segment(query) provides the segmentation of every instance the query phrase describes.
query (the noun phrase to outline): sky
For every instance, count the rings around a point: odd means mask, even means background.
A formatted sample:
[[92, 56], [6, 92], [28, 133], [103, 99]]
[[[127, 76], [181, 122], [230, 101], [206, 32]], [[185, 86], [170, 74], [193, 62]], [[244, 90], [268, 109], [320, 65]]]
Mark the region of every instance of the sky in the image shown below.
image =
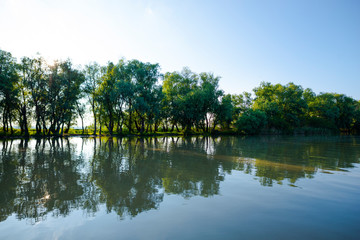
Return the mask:
[[360, 0], [248, 0], [244, 1], [180, 0], [155, 0], [151, 1], [141, 0], [124, 1], [114, 0], [0, 0], [0, 49], [11, 52], [18, 59], [23, 56], [35, 56], [38, 52], [49, 61], [69, 58], [76, 64], [85, 65], [94, 60], [103, 65], [109, 61], [116, 62], [122, 58], [131, 59], [160, 64], [162, 72], [179, 71], [186, 66], [195, 72], [212, 72], [221, 78], [219, 87], [227, 93], [235, 93], [250, 92], [262, 82], [286, 84], [290, 82], [312, 89], [315, 93], [326, 92], [343, 93], [360, 101]]

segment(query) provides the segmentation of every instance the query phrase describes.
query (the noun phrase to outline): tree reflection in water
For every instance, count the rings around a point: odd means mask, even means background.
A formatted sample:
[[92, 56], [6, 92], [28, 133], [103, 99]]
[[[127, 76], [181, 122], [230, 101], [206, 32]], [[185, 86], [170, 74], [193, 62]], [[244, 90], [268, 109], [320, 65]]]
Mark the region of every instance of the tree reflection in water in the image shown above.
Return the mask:
[[271, 186], [275, 183], [282, 184], [286, 181], [293, 187], [299, 178], [313, 178], [318, 171], [346, 171], [360, 161], [359, 138], [351, 137], [299, 137], [255, 137], [251, 138], [229, 137], [195, 137], [189, 138], [169, 137], [159, 138], [57, 138], [1, 141], [0, 180], [0, 221], [4, 221], [9, 216], [13, 214], [19, 219], [25, 219], [31, 223], [46, 219], [49, 213], [55, 217], [69, 215], [73, 209], [82, 209], [89, 215], [95, 215], [101, 205], [105, 205], [108, 212], [116, 212], [120, 218], [136, 216], [142, 212], [158, 208], [165, 194], [174, 194], [189, 198], [196, 196], [208, 197], [219, 194], [221, 181], [234, 170], [254, 175], [263, 186]]

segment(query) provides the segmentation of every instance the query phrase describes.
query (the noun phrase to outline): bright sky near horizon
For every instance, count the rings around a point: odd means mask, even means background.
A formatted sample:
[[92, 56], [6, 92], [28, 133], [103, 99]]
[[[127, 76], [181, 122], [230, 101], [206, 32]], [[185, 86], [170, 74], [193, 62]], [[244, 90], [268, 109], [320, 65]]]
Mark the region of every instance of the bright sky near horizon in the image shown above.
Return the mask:
[[151, 1], [141, 0], [124, 1], [104, 0], [0, 0], [0, 49], [11, 52], [15, 57], [34, 56], [38, 52], [47, 59], [72, 59], [75, 64], [86, 64], [93, 60], [105, 65], [109, 61], [117, 62], [120, 58], [137, 59], [146, 62], [159, 63], [163, 72], [178, 71], [187, 66], [194, 72], [211, 72], [221, 77], [220, 86], [227, 93], [240, 93], [244, 91], [251, 91], [263, 81], [283, 84], [293, 82], [316, 92], [338, 92], [360, 100], [360, 0], [305, 0], [301, 1], [287, 0], [206, 1], [182, 0], [177, 1], [155, 0]]

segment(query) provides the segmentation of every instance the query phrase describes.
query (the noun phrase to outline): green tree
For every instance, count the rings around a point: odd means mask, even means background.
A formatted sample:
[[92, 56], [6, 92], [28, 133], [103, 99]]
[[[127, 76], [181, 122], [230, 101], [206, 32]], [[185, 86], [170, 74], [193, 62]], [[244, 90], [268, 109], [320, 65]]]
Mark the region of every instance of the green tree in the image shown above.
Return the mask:
[[201, 96], [201, 101], [202, 105], [200, 109], [199, 114], [203, 114], [203, 118], [205, 121], [203, 125], [205, 126], [204, 129], [205, 132], [210, 132], [211, 127], [211, 123], [213, 123], [213, 131], [218, 123], [217, 115], [217, 111], [221, 111], [221, 106], [220, 98], [224, 95], [223, 91], [219, 89], [219, 83], [220, 77], [215, 76], [211, 73], [199, 73], [200, 86]]
[[360, 102], [359, 100], [356, 104], [355, 112], [353, 121], [352, 126], [352, 131], [358, 134], [360, 133]]
[[149, 127], [153, 121], [155, 114], [159, 115], [159, 109], [161, 100], [160, 95], [161, 88], [159, 88], [156, 84], [161, 76], [160, 72], [160, 68], [158, 64], [145, 63], [135, 60], [133, 60], [129, 62], [128, 61], [128, 65], [135, 88], [134, 87], [133, 104], [133, 109], [137, 116], [138, 120], [135, 120], [135, 125], [139, 133], [143, 133], [145, 130], [146, 121]]
[[55, 64], [49, 68], [50, 72], [47, 76], [48, 84], [48, 88], [47, 97], [49, 103], [47, 109], [47, 115], [50, 125], [48, 134], [59, 134], [60, 130], [61, 129], [60, 135], [64, 133], [64, 127], [65, 123], [67, 126], [65, 133], [68, 133], [72, 121], [76, 115], [76, 106], [77, 102], [81, 96], [81, 84], [84, 82], [85, 78], [82, 72], [78, 70], [73, 68], [70, 60], [58, 63], [56, 61]]
[[234, 105], [231, 99], [231, 95], [229, 94], [222, 96], [221, 102], [217, 107], [216, 105], [215, 114], [215, 120], [214, 128], [216, 125], [216, 123], [220, 123], [221, 127], [224, 129], [230, 129], [230, 125], [233, 120]]
[[339, 118], [339, 109], [336, 105], [336, 100], [334, 95], [330, 93], [321, 93], [313, 98], [312, 97], [308, 104], [309, 106], [309, 125], [313, 127], [333, 129], [336, 130], [336, 119]]
[[98, 89], [97, 90], [97, 98], [100, 104], [104, 114], [103, 118], [106, 123], [106, 127], [108, 128], [110, 134], [114, 133], [113, 132], [115, 115], [113, 103], [114, 103], [117, 96], [115, 89], [116, 81], [115, 70], [116, 66], [112, 63], [110, 62], [106, 68], [106, 73], [102, 76], [102, 80], [100, 85]]
[[234, 107], [233, 108], [232, 117], [234, 122], [236, 122], [238, 119], [241, 113], [251, 108], [253, 104], [252, 94], [248, 92], [244, 92], [241, 94], [232, 94], [231, 96], [231, 100]]
[[48, 103], [47, 94], [47, 82], [45, 78], [45, 66], [44, 61], [40, 56], [32, 59], [30, 58], [24, 58], [22, 64], [26, 71], [25, 74], [26, 78], [23, 78], [25, 87], [29, 90], [29, 98], [30, 107], [35, 109], [35, 122], [36, 134], [40, 135], [43, 128], [46, 132], [46, 125], [45, 121], [46, 117], [46, 107]]
[[236, 123], [237, 131], [244, 134], [254, 135], [255, 134], [259, 134], [261, 130], [265, 127], [267, 122], [266, 119], [266, 113], [260, 110], [247, 109], [244, 113], [242, 113]]
[[183, 129], [187, 132], [191, 130], [191, 127], [196, 126], [202, 128], [204, 132], [209, 132], [211, 130], [210, 125], [213, 124], [213, 130], [218, 122], [216, 116], [221, 104], [220, 99], [223, 95], [223, 91], [219, 90], [218, 83], [220, 78], [210, 73], [202, 73], [198, 75], [192, 72], [188, 68], [184, 68], [181, 72], [166, 73], [164, 78], [163, 89], [168, 106], [167, 110], [171, 117], [170, 116], [171, 121], [174, 125], [178, 123], [182, 125]]
[[283, 85], [279, 84], [273, 85], [270, 83], [266, 83], [262, 82], [260, 87], [254, 89], [256, 97], [254, 101], [254, 109], [258, 109], [266, 113], [267, 118], [269, 127], [281, 130], [289, 131], [294, 128], [301, 126], [302, 123], [305, 117], [305, 113], [308, 107], [306, 102], [303, 96], [303, 91], [302, 87], [293, 83], [288, 83], [287, 85]]
[[18, 67], [19, 67], [20, 77], [18, 82], [17, 83], [17, 87], [19, 90], [19, 110], [18, 108], [19, 114], [19, 123], [21, 130], [21, 134], [25, 133], [25, 136], [29, 136], [28, 121], [31, 108], [30, 106], [31, 100], [30, 90], [27, 83], [31, 82], [32, 81], [33, 73], [32, 65], [33, 60], [27, 57], [21, 58], [21, 62]]
[[17, 73], [17, 68], [16, 59], [12, 57], [11, 53], [1, 50], [0, 51], [0, 105], [2, 113], [3, 127], [3, 131], [8, 133], [10, 125], [10, 131], [13, 135], [13, 131], [12, 122], [15, 117], [16, 110], [18, 106], [18, 97], [19, 89], [17, 88], [17, 84], [19, 80], [19, 77]]
[[198, 106], [200, 105], [199, 98], [197, 90], [198, 76], [187, 68], [183, 68], [182, 72], [169, 72], [165, 74], [163, 85], [163, 90], [168, 103], [170, 119], [173, 125], [172, 129], [179, 123], [184, 128], [188, 131], [195, 122], [196, 118], [195, 118], [198, 114], [197, 110], [199, 110]]
[[335, 123], [338, 129], [341, 129], [349, 132], [355, 116], [356, 114], [356, 108], [357, 104], [356, 100], [343, 94], [334, 94], [334, 96], [336, 100], [336, 104], [335, 104], [339, 110], [339, 116], [335, 119]]
[[83, 90], [87, 97], [90, 104], [91, 110], [93, 115], [94, 123], [94, 130], [93, 135], [96, 135], [97, 129], [97, 118], [98, 108], [97, 95], [96, 95], [98, 87], [99, 87], [101, 79], [101, 68], [98, 63], [94, 62], [85, 66], [84, 72], [85, 78], [84, 86]]
[[128, 103], [132, 103], [134, 96], [134, 85], [131, 79], [131, 68], [130, 70], [127, 63], [122, 58], [119, 62], [114, 70], [115, 72], [116, 82], [114, 91], [115, 91], [114, 111], [116, 116], [117, 130], [118, 133], [122, 133], [123, 125], [126, 120], [126, 110], [131, 113], [132, 109]]

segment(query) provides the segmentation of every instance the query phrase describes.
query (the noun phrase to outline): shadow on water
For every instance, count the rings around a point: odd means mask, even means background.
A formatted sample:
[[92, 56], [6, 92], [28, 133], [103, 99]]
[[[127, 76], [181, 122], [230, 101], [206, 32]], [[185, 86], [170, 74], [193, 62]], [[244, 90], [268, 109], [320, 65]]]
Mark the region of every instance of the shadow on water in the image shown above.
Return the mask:
[[61, 138], [1, 141], [0, 180], [0, 222], [5, 220], [13, 213], [17, 219], [25, 219], [31, 223], [45, 220], [47, 216], [67, 216], [73, 209], [83, 209], [86, 214], [93, 215], [99, 210], [100, 206], [106, 206], [107, 212], [116, 212], [120, 218], [134, 217], [142, 212], [158, 208], [165, 194], [175, 194], [187, 198], [198, 196], [208, 197], [219, 194], [221, 181], [233, 171], [239, 171], [256, 176], [261, 185], [266, 186], [288, 182], [289, 186], [296, 186], [297, 179], [306, 178], [314, 178], [318, 172], [329, 173], [336, 171], [347, 171], [360, 161], [360, 139], [355, 137], [270, 137], [241, 138], [237, 137], [195, 137], [189, 138], [173, 137], [151, 138]]

